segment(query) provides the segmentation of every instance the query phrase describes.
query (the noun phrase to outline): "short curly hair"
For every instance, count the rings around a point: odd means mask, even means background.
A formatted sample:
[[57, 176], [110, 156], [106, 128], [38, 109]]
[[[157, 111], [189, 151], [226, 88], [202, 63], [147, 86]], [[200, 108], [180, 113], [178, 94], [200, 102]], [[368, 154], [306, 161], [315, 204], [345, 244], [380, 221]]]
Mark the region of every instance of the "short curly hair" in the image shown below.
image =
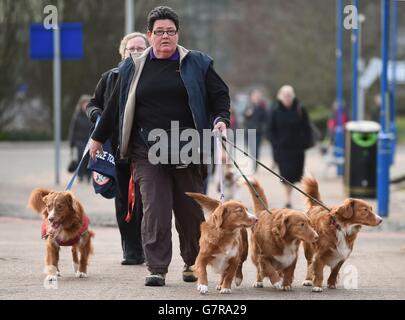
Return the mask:
[[179, 19], [177, 14], [171, 7], [165, 6], [158, 6], [151, 10], [149, 14], [148, 13], [147, 23], [148, 31], [152, 31], [156, 20], [162, 20], [166, 19], [171, 20], [173, 21], [176, 27], [176, 30], [179, 30]]

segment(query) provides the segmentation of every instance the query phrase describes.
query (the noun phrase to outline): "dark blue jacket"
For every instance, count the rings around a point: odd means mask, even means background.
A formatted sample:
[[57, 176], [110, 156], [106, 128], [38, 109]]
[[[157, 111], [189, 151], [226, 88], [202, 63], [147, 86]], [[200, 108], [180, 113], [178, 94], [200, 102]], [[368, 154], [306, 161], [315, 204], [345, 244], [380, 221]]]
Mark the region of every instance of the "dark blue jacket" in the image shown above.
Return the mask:
[[[230, 102], [228, 87], [216, 73], [213, 68], [213, 60], [206, 54], [196, 51], [190, 51], [178, 45], [180, 56], [180, 73], [189, 97], [189, 104], [192, 114], [195, 126], [202, 137], [203, 129], [211, 129], [213, 124], [213, 119], [220, 119], [228, 125], [230, 116], [229, 112]], [[141, 73], [145, 61], [148, 57], [150, 48], [148, 49], [139, 57], [134, 59], [131, 57], [127, 59], [119, 65], [119, 75], [112, 95], [104, 111], [99, 124], [91, 137], [95, 140], [103, 143], [108, 139], [116, 125], [119, 124], [120, 150], [120, 157], [124, 158], [128, 156], [128, 148], [133, 122], [134, 112], [136, 104], [135, 97], [136, 85]], [[133, 87], [131, 90], [131, 83]]]

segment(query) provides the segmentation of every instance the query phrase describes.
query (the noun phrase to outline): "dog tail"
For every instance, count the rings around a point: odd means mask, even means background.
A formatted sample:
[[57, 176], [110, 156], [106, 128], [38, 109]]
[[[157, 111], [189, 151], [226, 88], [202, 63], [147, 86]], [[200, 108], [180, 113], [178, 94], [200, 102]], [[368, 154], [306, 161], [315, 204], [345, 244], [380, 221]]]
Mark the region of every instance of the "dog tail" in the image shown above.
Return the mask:
[[[249, 179], [249, 181], [257, 192], [260, 198], [262, 199], [265, 206], [268, 207], [268, 201], [263, 189], [259, 182], [256, 179], [252, 178], [254, 179]], [[253, 202], [254, 206], [254, 211], [257, 216], [261, 211], [266, 210], [262, 203], [256, 195], [254, 191], [248, 186], [249, 191], [252, 197]], [[246, 185], [248, 183], [244, 182], [245, 186]]]
[[35, 211], [40, 214], [42, 214], [46, 207], [45, 201], [44, 203], [43, 198], [44, 197], [50, 193], [51, 193], [51, 191], [47, 189], [41, 188], [35, 188], [31, 193], [28, 202], [27, 207], [34, 210]]
[[[306, 176], [305, 176], [301, 179], [301, 183], [304, 191], [319, 201], [321, 201], [320, 196], [319, 190], [318, 183], [315, 178]], [[317, 203], [310, 198], [306, 197], [305, 198], [306, 204], [308, 208], [318, 205]]]

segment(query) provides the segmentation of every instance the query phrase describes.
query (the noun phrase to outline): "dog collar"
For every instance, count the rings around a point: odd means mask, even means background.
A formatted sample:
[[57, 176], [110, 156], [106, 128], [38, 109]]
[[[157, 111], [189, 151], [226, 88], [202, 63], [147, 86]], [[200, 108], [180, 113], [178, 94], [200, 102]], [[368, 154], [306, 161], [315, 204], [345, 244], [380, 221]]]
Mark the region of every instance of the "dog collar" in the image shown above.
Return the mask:
[[[70, 239], [63, 241], [57, 238], [56, 236], [55, 240], [59, 246], [71, 246], [75, 244], [80, 240], [81, 236], [85, 234], [88, 231], [89, 219], [87, 215], [83, 215], [82, 227], [80, 229], [77, 234], [77, 235]], [[47, 220], [44, 220], [41, 227], [41, 238], [45, 240], [49, 237], [48, 229], [49, 225]]]
[[337, 221], [336, 217], [332, 215], [331, 216], [331, 223], [337, 230], [341, 230], [342, 228], [338, 222]]

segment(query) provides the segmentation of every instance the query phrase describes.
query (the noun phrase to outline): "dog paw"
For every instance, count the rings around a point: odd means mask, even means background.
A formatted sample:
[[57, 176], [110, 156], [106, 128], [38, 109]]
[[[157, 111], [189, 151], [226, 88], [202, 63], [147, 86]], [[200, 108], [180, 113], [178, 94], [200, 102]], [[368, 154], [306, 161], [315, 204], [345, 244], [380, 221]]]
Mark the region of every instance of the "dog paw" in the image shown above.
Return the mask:
[[323, 291], [322, 287], [313, 287], [312, 290], [312, 292], [322, 292]]
[[47, 275], [45, 279], [45, 281], [47, 281], [49, 283], [53, 282], [57, 282], [58, 281], [57, 276], [58, 275]]
[[263, 288], [263, 282], [256, 281], [253, 285], [254, 288]]
[[76, 273], [76, 277], [79, 278], [87, 278], [88, 277], [86, 273], [77, 271]]
[[52, 265], [46, 265], [43, 272], [48, 275], [57, 275], [59, 271], [57, 267]]
[[76, 273], [77, 273], [79, 269], [79, 264], [78, 263], [74, 263], [73, 261], [72, 266], [75, 274]]
[[200, 284], [199, 286], [198, 284], [197, 290], [198, 290], [200, 294], [207, 294], [208, 292], [208, 287], [209, 286], [205, 285]]
[[235, 278], [235, 282], [236, 286], [240, 286], [241, 284], [243, 279], [241, 278]]
[[336, 289], [336, 284], [328, 284], [327, 288], [328, 287], [330, 289]]
[[57, 277], [62, 277], [62, 276], [60, 272], [61, 271], [57, 271]]
[[222, 289], [221, 284], [216, 285], [216, 288], [215, 289], [219, 291]]
[[312, 286], [313, 284], [312, 280], [304, 280], [302, 284], [304, 286]]
[[231, 289], [229, 288], [223, 288], [220, 290], [220, 294], [230, 294], [231, 293]]
[[280, 280], [272, 285], [278, 290], [283, 290], [283, 286], [282, 284], [283, 282], [284, 281]]
[[292, 291], [292, 286], [290, 285], [285, 285], [287, 286], [283, 286], [282, 289], [284, 291]]

